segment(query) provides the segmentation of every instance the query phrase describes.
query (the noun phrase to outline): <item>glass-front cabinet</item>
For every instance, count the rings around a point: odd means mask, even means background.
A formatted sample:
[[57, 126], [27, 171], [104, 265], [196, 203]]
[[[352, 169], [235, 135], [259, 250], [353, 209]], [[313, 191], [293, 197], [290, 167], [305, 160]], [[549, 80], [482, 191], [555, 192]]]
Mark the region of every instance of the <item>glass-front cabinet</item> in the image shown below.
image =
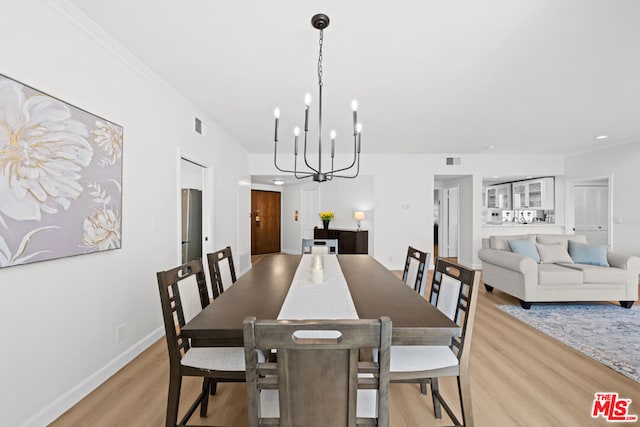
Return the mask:
[[553, 177], [515, 182], [512, 183], [513, 203], [513, 209], [527, 209], [550, 210], [554, 209], [554, 181]]
[[511, 209], [511, 184], [500, 184], [498, 185], [492, 185], [487, 187], [486, 194], [487, 208], [492, 209]]

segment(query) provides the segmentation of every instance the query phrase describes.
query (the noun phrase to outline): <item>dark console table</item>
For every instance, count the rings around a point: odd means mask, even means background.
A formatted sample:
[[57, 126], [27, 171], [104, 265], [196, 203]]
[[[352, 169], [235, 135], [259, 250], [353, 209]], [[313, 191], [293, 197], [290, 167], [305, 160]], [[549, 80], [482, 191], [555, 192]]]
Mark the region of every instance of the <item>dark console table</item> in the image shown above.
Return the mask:
[[364, 230], [358, 231], [352, 230], [325, 229], [316, 227], [314, 230], [314, 239], [338, 239], [338, 254], [368, 254], [368, 231]]

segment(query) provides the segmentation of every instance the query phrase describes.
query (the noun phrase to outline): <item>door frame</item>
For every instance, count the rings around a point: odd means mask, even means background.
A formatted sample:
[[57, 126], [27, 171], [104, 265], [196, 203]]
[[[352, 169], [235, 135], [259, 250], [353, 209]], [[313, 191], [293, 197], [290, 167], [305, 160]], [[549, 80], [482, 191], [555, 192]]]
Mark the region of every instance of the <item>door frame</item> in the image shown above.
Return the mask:
[[[451, 257], [450, 255], [449, 222], [449, 208], [447, 203], [444, 203], [448, 195], [449, 190], [455, 188], [458, 194], [457, 201], [456, 218], [458, 226], [458, 230], [456, 234], [456, 250], [455, 257], [459, 258], [460, 244], [460, 193], [459, 184], [453, 185], [443, 185], [440, 189], [440, 215], [439, 232], [438, 255], [439, 257], [446, 258]], [[446, 257], [444, 254], [444, 249], [446, 249]]]
[[[202, 168], [202, 238], [203, 264], [206, 270], [208, 268], [205, 254], [212, 251], [213, 238], [214, 196], [213, 194], [214, 172], [212, 163], [201, 159], [194, 155], [177, 149], [177, 167], [176, 200], [179, 200], [176, 204], [177, 219], [176, 228], [176, 242], [181, 242], [181, 193], [182, 161], [184, 160], [193, 163]], [[182, 257], [181, 252], [180, 245], [177, 245], [177, 265], [180, 265]]]
[[283, 192], [279, 189], [273, 189], [253, 188], [253, 186], [250, 190], [251, 197], [250, 206], [251, 211], [250, 216], [251, 225], [250, 226], [250, 251], [252, 256], [254, 255], [255, 243], [254, 226], [255, 228], [254, 215], [254, 211], [253, 196], [254, 192], [258, 192], [279, 194], [280, 199], [279, 202], [279, 208], [280, 212], [277, 218], [279, 223], [278, 244], [279, 252], [282, 252], [283, 248]]
[[583, 177], [567, 180], [566, 185], [566, 227], [565, 232], [570, 233], [575, 232], [575, 196], [574, 189], [579, 185], [600, 184], [606, 180], [607, 194], [607, 231], [608, 247], [610, 252], [614, 252], [613, 227], [613, 174], [606, 176]]

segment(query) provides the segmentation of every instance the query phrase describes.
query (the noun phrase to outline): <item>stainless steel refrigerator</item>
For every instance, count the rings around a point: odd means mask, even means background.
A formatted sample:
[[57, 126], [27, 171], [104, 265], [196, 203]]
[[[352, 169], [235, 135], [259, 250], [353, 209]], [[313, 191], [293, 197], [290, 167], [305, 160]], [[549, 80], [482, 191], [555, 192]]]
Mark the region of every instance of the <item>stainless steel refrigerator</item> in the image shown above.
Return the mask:
[[202, 191], [194, 189], [182, 189], [182, 210], [182, 264], [186, 263], [190, 261], [202, 258]]

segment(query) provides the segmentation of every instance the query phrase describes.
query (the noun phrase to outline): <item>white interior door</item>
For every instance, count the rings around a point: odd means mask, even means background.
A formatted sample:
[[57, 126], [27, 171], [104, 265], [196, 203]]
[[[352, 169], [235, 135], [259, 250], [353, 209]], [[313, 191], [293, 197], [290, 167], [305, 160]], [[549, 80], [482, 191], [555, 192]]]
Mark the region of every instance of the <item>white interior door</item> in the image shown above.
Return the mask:
[[452, 187], [447, 189], [446, 188], [448, 211], [448, 257], [458, 257], [458, 244], [459, 214], [459, 206], [458, 187]]
[[608, 202], [608, 185], [575, 184], [574, 189], [574, 229], [576, 234], [586, 234], [589, 245], [609, 245], [608, 214], [609, 209]]
[[442, 197], [441, 209], [442, 216], [439, 227], [440, 231], [440, 239], [442, 242], [439, 246], [438, 251], [440, 257], [458, 257], [458, 239], [459, 209], [458, 186], [445, 188], [441, 191]]
[[[319, 212], [319, 189], [315, 188], [311, 189], [302, 189], [302, 209], [301, 215], [302, 221], [301, 225], [302, 229], [302, 239], [310, 239], [314, 238], [314, 227], [318, 224], [319, 218], [318, 216]], [[300, 241], [300, 249], [302, 243]]]

